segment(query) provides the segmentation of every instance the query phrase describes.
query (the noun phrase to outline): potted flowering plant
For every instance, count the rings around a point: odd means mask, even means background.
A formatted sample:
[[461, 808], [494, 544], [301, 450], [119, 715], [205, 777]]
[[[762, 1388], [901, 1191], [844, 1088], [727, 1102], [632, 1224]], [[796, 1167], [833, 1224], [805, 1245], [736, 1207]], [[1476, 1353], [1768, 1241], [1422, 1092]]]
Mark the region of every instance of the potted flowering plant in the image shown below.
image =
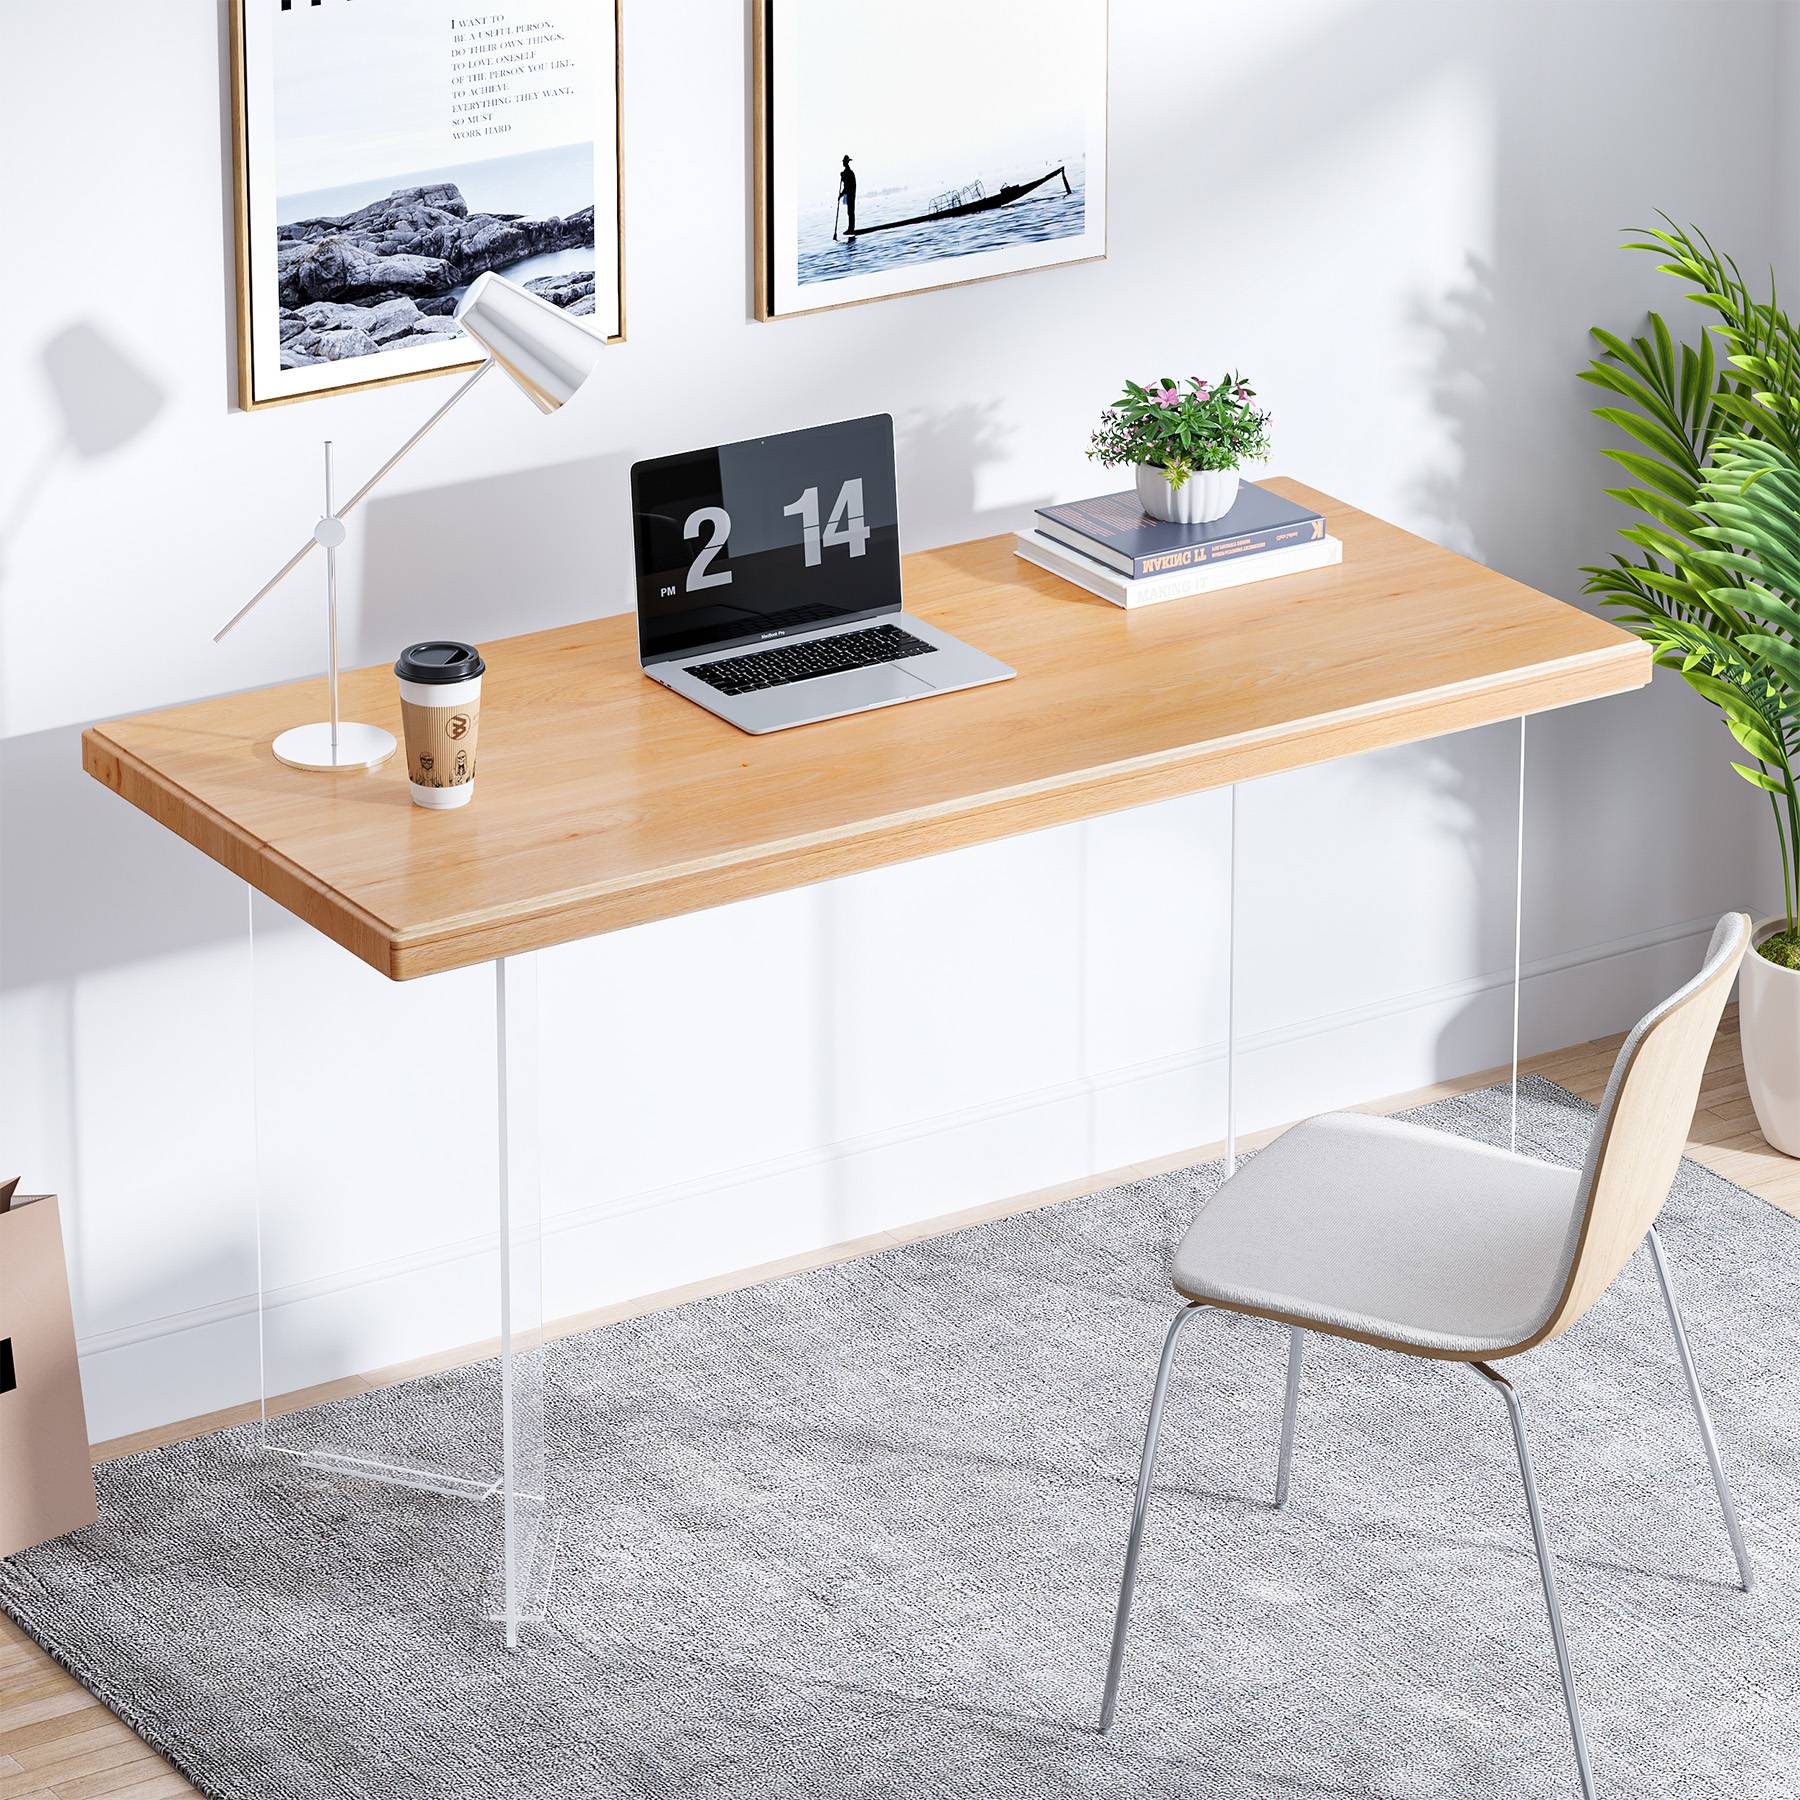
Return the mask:
[[1147, 387], [1127, 380], [1122, 396], [1104, 412], [1087, 454], [1107, 467], [1134, 466], [1139, 501], [1153, 517], [1177, 523], [1204, 523], [1222, 517], [1237, 500], [1240, 463], [1268, 456], [1270, 416], [1254, 406], [1255, 393], [1240, 374], [1228, 373], [1215, 383], [1194, 375], [1183, 387], [1164, 376]]

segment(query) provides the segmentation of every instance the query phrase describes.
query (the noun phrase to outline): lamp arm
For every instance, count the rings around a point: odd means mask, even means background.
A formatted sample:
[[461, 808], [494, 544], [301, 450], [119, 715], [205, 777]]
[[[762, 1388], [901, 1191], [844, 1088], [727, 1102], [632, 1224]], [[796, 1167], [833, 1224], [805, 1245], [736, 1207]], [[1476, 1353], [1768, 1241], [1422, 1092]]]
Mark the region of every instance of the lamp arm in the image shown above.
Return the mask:
[[316, 539], [309, 537], [299, 550], [214, 634], [213, 641], [219, 643], [289, 574], [317, 547]]
[[336, 512], [338, 519], [345, 517], [409, 454], [494, 365], [492, 359], [483, 361], [451, 395], [380, 467]]
[[[330, 516], [340, 520], [354, 509], [445, 416], [493, 366], [491, 359], [484, 361], [451, 395], [377, 470], [347, 501]], [[214, 635], [214, 643], [220, 642], [319, 545], [315, 535], [309, 538], [282, 566]]]

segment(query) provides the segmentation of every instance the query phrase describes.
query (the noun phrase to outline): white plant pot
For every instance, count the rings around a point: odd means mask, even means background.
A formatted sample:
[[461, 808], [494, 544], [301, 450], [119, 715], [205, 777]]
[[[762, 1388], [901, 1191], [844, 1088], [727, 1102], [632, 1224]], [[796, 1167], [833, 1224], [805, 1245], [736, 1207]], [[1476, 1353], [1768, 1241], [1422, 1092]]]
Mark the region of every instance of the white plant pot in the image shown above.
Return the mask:
[[1241, 479], [1237, 470], [1195, 472], [1178, 489], [1172, 488], [1162, 468], [1151, 464], [1136, 465], [1136, 486], [1141, 505], [1151, 516], [1165, 521], [1186, 524], [1208, 523], [1223, 517], [1235, 504]]
[[1759, 921], [1752, 932], [1752, 947], [1742, 961], [1739, 985], [1739, 1024], [1747, 1084], [1759, 1128], [1767, 1141], [1784, 1154], [1800, 1158], [1800, 972], [1781, 967], [1760, 956], [1756, 947], [1786, 924], [1783, 918]]

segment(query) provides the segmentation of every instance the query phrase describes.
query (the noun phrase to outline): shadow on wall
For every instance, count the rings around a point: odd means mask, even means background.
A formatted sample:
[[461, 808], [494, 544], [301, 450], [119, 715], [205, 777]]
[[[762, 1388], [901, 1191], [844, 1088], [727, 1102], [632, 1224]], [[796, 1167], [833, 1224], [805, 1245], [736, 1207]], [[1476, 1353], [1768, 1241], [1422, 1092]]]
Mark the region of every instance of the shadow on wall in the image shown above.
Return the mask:
[[[1590, 64], [1580, 45], [1604, 42], [1617, 25], [1606, 7], [1558, 11], [1567, 53], [1543, 65], [1527, 32], [1501, 33], [1491, 47], [1494, 60], [1493, 225], [1488, 255], [1466, 253], [1462, 278], [1440, 294], [1416, 298], [1410, 322], [1426, 346], [1425, 386], [1454, 446], [1454, 456], [1418, 476], [1411, 498], [1422, 529], [1439, 541], [1532, 585], [1583, 606], [1581, 565], [1605, 560], [1626, 517], [1605, 494], [1610, 476], [1599, 451], [1611, 434], [1590, 412], [1597, 397], [1576, 378], [1590, 356], [1589, 324], [1635, 333], [1643, 324], [1636, 299], [1650, 270], [1621, 262], [1620, 228], [1664, 205], [1679, 212], [1693, 194], [1716, 206], [1719, 185], [1678, 150], [1647, 144], [1594, 191], [1572, 180], [1546, 118], [1578, 118], [1591, 107]], [[1668, 935], [1692, 916], [1743, 902], [1757, 878], [1752, 830], [1707, 717], [1664, 681], [1648, 691], [1532, 717], [1527, 726], [1523, 922], [1525, 968], [1547, 944], [1593, 944], [1601, 963], [1614, 951], [1641, 950], [1598, 986], [1622, 1015], [1584, 1024], [1612, 1030], [1659, 996], [1686, 965], [1688, 938]], [[1504, 1058], [1510, 1025], [1510, 971], [1516, 865], [1513, 834], [1491, 803], [1464, 839], [1480, 900], [1471, 938], [1502, 984], [1473, 997], [1439, 1042], [1440, 1072]], [[1571, 1028], [1546, 986], [1534, 1002], [1528, 983], [1519, 1029], [1524, 1054]], [[1675, 328], [1693, 338], [1701, 320], [1669, 291]], [[1678, 834], [1645, 830], [1648, 807], [1685, 823]], [[1597, 870], [1632, 870], [1632, 890], [1589, 876]], [[1543, 296], [1559, 291], [1572, 301], [1550, 314]], [[1508, 953], [1494, 966], [1490, 945]]]
[[[1541, 368], [1543, 319], [1526, 295], [1522, 307], [1499, 300], [1493, 263], [1471, 250], [1465, 256], [1465, 279], [1436, 299], [1416, 298], [1409, 322], [1430, 348], [1424, 383], [1434, 409], [1447, 423], [1456, 455], [1418, 477], [1411, 500], [1432, 536], [1458, 552], [1570, 597], [1584, 508], [1545, 506], [1547, 492], [1585, 494], [1584, 477], [1593, 450], [1581, 425], [1580, 391], [1571, 374]], [[1435, 1072], [1449, 1073], [1507, 1059], [1511, 1033], [1511, 962], [1519, 872], [1517, 845], [1517, 725], [1508, 723], [1481, 735], [1508, 740], [1506, 755], [1515, 772], [1510, 806], [1469, 807], [1462, 842], [1477, 902], [1471, 935], [1487, 976], [1501, 984], [1474, 994], [1439, 1034]], [[1540, 781], [1536, 795], [1526, 788], [1528, 846], [1542, 814], [1534, 816], [1533, 802], [1547, 800], [1547, 783]], [[1527, 777], [1533, 749], [1544, 766], [1549, 741], [1541, 724], [1534, 743], [1527, 725]], [[1440, 759], [1445, 780], [1454, 783], [1455, 747]], [[1531, 1024], [1521, 1000], [1521, 1048]]]
[[[1492, 103], [1490, 231], [1473, 222], [1460, 280], [1415, 296], [1405, 321], [1424, 346], [1423, 378], [1404, 370], [1406, 385], [1423, 387], [1453, 449], [1419, 470], [1406, 499], [1414, 528], [1515, 578], [1579, 604], [1582, 564], [1604, 559], [1617, 525], [1599, 449], [1605, 435], [1576, 376], [1586, 361], [1591, 320], [1637, 329], [1627, 307], [1649, 271], [1617, 267], [1619, 225], [1660, 206], [1715, 205], [1726, 189], [1678, 143], [1647, 143], [1592, 184], [1570, 179], [1571, 163], [1599, 151], [1588, 49], [1598, 51], [1618, 29], [1616, 8], [1519, 4], [1516, 8], [1350, 8], [1298, 53], [1274, 97], [1246, 87], [1268, 110], [1256, 134], [1278, 146], [1275, 179], [1439, 76], [1465, 75]], [[1524, 956], [1529, 969], [1536, 946], [1591, 946], [1598, 969], [1556, 1001], [1549, 976], [1523, 1003], [1521, 1042], [1529, 1053], [1539, 1031], [1614, 1029], [1666, 989], [1688, 955], [1684, 925], [1743, 900], [1758, 879], [1753, 832], [1710, 722], [1665, 682], [1650, 691], [1534, 717], [1527, 730]], [[1379, 832], [1386, 782], [1397, 800], [1429, 788], [1435, 838], [1469, 867], [1477, 897], [1465, 931], [1469, 968], [1487, 978], [1435, 1038], [1437, 1075], [1502, 1061], [1510, 1039], [1515, 863], [1516, 723], [1365, 761], [1357, 800]], [[1397, 47], [1376, 88], [1323, 96], [1326, 70], [1335, 89], [1348, 42], [1374, 30]], [[1651, 809], [1684, 822], [1678, 833], [1646, 831]], [[1553, 69], [1538, 64], [1547, 35], [1565, 43]], [[1400, 47], [1395, 22], [1404, 11], [1420, 29]], [[1119, 195], [1114, 222], [1129, 229], [1132, 195]], [[1247, 1030], [1261, 1026], [1253, 984]]]
[[982, 470], [1005, 465], [1011, 433], [1000, 401], [964, 401], [945, 407], [911, 409], [895, 418], [896, 468], [903, 551], [1016, 529], [1035, 506], [1052, 502], [1049, 493], [1009, 500], [982, 510]]
[[[94, 1116], [110, 1113], [105, 1074], [98, 1094], [83, 1078], [84, 981], [197, 949], [244, 941], [246, 910], [242, 884], [89, 778], [81, 767], [79, 726], [0, 740], [0, 872], [4, 878], [0, 934], [0, 1031], [19, 1034], [7, 1044], [8, 1090], [0, 1095], [0, 1159], [62, 1193], [72, 1288], [83, 1329], [95, 1313], [90, 1271], [113, 1260], [95, 1253], [101, 1223], [91, 1208], [84, 1180]], [[146, 1146], [148, 1169], [126, 1198], [139, 1204], [189, 1158], [180, 1123], [171, 1120]], [[208, 1276], [186, 1255], [159, 1271], [147, 1291], [163, 1295], [158, 1307], [128, 1319], [170, 1311], [169, 1287], [205, 1295]], [[127, 1430], [155, 1416], [155, 1383], [145, 1382], [137, 1410], [123, 1410]], [[126, 1350], [106, 1360], [109, 1371], [130, 1383], [138, 1353]], [[163, 1034], [150, 1024], [136, 1053], [156, 1062]], [[99, 1162], [115, 1171], [121, 1166], [103, 1129]], [[31, 1110], [21, 1115], [11, 1081], [23, 1081]], [[165, 1003], [184, 1010], [192, 1002], [170, 990]], [[119, 1059], [103, 1055], [101, 1065], [117, 1074]]]
[[[1536, 300], [1539, 272], [1529, 258], [1513, 257], [1516, 274], [1506, 281], [1495, 262], [1469, 251], [1463, 280], [1439, 297], [1416, 299], [1409, 322], [1431, 347], [1424, 380], [1434, 408], [1447, 423], [1457, 452], [1451, 464], [1430, 469], [1415, 482], [1413, 501], [1439, 542], [1493, 564], [1503, 556], [1509, 572], [1530, 583], [1571, 595], [1580, 588], [1579, 564], [1594, 560], [1595, 526], [1604, 505], [1603, 429], [1590, 413], [1591, 394], [1576, 378], [1588, 359], [1587, 319], [1562, 317], [1549, 332]], [[1609, 237], [1590, 246], [1594, 260], [1615, 254]]]
[[[12, 547], [23, 535], [40, 498], [65, 461], [101, 458], [133, 441], [153, 424], [166, 403], [163, 389], [95, 325], [81, 321], [59, 330], [44, 344], [37, 359], [40, 377], [49, 390], [59, 428], [30, 466], [29, 474], [0, 514], [0, 662], [5, 658], [5, 587]], [[4, 683], [0, 681], [0, 709], [4, 706]]]
[[165, 404], [164, 391], [94, 325], [79, 322], [58, 332], [44, 345], [38, 359], [40, 373], [51, 394], [61, 428], [35, 460], [26, 479], [0, 517], [0, 580], [4, 580], [10, 547], [22, 534], [41, 494], [65, 458], [91, 459], [123, 447], [153, 423]]
[[0, 932], [0, 993], [50, 982], [74, 982], [84, 974], [242, 936], [245, 928], [243, 884], [86, 775], [82, 767], [79, 725], [0, 740], [0, 821], [6, 870], [4, 930]]
[[[159, 954], [215, 936], [217, 920], [192, 883], [193, 857], [167, 833], [109, 798], [81, 770], [79, 727], [0, 739], [0, 827], [6, 864], [5, 929], [0, 934], [0, 990], [71, 977], [86, 969]], [[96, 326], [81, 321], [56, 332], [38, 353], [39, 372], [51, 394], [60, 429], [34, 464], [31, 475], [0, 520], [0, 591], [5, 585], [9, 547], [23, 537], [38, 499], [64, 462], [102, 458], [132, 442], [153, 425], [165, 406], [164, 390]]]
[[355, 623], [344, 644], [347, 663], [391, 661], [407, 643], [437, 636], [478, 642], [632, 610], [635, 600], [630, 524], [629, 457], [617, 454], [369, 500], [351, 529], [361, 541], [361, 571], [348, 610]]

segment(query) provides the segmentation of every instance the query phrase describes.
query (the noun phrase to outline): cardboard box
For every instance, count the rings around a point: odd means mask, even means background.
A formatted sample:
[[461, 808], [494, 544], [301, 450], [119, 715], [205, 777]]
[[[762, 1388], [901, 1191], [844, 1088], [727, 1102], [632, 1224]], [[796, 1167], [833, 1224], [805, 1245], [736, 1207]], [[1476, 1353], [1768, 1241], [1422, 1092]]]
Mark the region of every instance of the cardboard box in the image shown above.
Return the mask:
[[0, 1555], [6, 1555], [94, 1522], [97, 1509], [57, 1199], [53, 1196], [11, 1196], [14, 1183], [0, 1188]]

